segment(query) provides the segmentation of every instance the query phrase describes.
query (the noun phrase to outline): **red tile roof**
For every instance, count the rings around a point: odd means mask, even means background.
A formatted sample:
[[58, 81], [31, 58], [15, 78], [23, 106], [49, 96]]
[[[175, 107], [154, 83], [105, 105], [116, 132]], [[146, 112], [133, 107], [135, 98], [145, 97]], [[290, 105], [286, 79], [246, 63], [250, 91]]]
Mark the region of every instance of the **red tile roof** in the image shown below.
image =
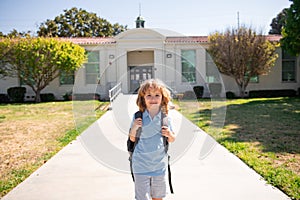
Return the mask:
[[267, 35], [266, 37], [269, 41], [273, 42], [278, 41], [283, 37], [280, 35]]
[[[75, 38], [58, 38], [58, 39], [72, 42], [76, 44], [83, 45], [88, 45], [107, 44], [115, 44], [116, 42], [115, 38], [105, 37], [83, 38], [79, 38], [73, 37]], [[208, 43], [208, 36], [176, 36], [172, 37], [166, 37], [166, 38], [165, 42], [170, 44], [181, 43]], [[266, 36], [269, 41], [278, 41], [280, 40], [282, 36], [280, 35], [268, 35]]]
[[88, 45], [105, 44], [112, 44], [116, 43], [116, 40], [114, 38], [104, 37], [92, 37], [94, 38], [88, 37], [87, 38], [81, 37], [78, 38], [76, 37], [72, 38], [59, 38], [59, 39], [68, 41], [72, 42], [76, 44], [83, 45]]
[[166, 39], [166, 43], [207, 43], [208, 41], [208, 36], [187, 36], [185, 37], [167, 37]]

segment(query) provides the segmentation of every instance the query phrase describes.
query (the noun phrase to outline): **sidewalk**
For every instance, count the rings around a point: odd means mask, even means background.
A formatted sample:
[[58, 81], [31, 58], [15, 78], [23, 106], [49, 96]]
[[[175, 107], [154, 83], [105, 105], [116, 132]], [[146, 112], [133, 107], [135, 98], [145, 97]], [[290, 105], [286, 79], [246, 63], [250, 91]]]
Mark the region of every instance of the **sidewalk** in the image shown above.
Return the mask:
[[[127, 134], [131, 119], [129, 116], [135, 112], [134, 96], [121, 94], [113, 106], [113, 110], [109, 111], [105, 114], [74, 141], [68, 145], [29, 177], [3, 198], [3, 200], [115, 200], [134, 200], [134, 189], [132, 179], [129, 171], [128, 154], [126, 150]], [[289, 199], [286, 195], [277, 189], [265, 183], [258, 174], [248, 167], [245, 164], [176, 111], [172, 110], [169, 114], [174, 121], [174, 129], [178, 131], [177, 143], [172, 144], [170, 151], [172, 158], [172, 173], [173, 185], [175, 194], [170, 194], [166, 200], [183, 200], [187, 199], [198, 200], [281, 200]], [[199, 159], [200, 150], [207, 146], [212, 147], [205, 158]], [[187, 142], [185, 150], [179, 152], [173, 147], [182, 147], [180, 141], [191, 140], [191, 146]]]

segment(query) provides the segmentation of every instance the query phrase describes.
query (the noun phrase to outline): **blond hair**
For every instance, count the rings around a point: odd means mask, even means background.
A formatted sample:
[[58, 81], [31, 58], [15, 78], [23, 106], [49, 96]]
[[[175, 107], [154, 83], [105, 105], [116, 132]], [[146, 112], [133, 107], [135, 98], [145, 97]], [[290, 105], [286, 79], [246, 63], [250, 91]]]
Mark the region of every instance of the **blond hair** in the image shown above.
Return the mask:
[[138, 96], [136, 102], [136, 103], [138, 106], [140, 111], [143, 112], [146, 110], [145, 95], [148, 90], [151, 89], [159, 90], [161, 93], [162, 94], [161, 109], [165, 114], [168, 114], [168, 109], [169, 111], [168, 104], [171, 98], [169, 90], [166, 88], [163, 82], [157, 79], [148, 79], [141, 84], [139, 89], [138, 92]]

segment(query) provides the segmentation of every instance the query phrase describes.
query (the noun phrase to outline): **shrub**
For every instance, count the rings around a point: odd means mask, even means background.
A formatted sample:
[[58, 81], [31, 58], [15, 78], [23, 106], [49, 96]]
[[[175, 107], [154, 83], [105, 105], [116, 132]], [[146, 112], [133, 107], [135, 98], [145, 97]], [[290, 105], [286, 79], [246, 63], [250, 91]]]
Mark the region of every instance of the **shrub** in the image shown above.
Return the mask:
[[66, 92], [63, 96], [64, 101], [68, 101], [72, 100], [72, 92]]
[[100, 95], [96, 93], [90, 93], [80, 94], [76, 93], [78, 94], [73, 94], [73, 98], [75, 98], [72, 100], [100, 100]]
[[8, 95], [6, 94], [0, 94], [0, 103], [8, 103], [9, 101]]
[[194, 92], [192, 91], [185, 91], [183, 95], [183, 99], [196, 99], [196, 96]]
[[9, 97], [9, 99], [13, 102], [19, 103], [24, 102], [25, 92], [26, 94], [26, 88], [24, 87], [12, 87], [7, 89], [7, 93]]
[[198, 99], [203, 97], [203, 95], [204, 87], [202, 86], [194, 86], [193, 89], [195, 94], [197, 98]]
[[235, 94], [233, 92], [229, 91], [227, 92], [226, 93], [226, 98], [229, 99], [234, 99], [235, 98]]
[[55, 97], [53, 93], [45, 93], [40, 95], [42, 103], [43, 102], [50, 102], [55, 100]]
[[215, 97], [219, 97], [222, 91], [222, 84], [220, 83], [209, 83], [209, 89], [211, 96]]
[[296, 96], [296, 91], [291, 89], [283, 89], [281, 90], [257, 90], [249, 91], [249, 97], [252, 98], [259, 98], [276, 97], [292, 97]]

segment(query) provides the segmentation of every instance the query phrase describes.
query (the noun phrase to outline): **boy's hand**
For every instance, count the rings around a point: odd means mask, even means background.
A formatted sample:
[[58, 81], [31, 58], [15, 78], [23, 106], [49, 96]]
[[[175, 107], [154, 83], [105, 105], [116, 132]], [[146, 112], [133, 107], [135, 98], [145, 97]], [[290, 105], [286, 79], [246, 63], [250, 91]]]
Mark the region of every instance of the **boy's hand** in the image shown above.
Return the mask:
[[136, 118], [138, 119], [135, 119], [129, 133], [130, 139], [133, 143], [134, 142], [136, 137], [137, 131], [141, 126], [142, 128], [142, 119], [140, 118]]
[[136, 120], [135, 118], [132, 128], [133, 129], [136, 131], [141, 127], [142, 127], [142, 119], [140, 118], [137, 118]]
[[168, 142], [174, 142], [175, 140], [175, 134], [169, 129], [170, 128], [166, 126], [162, 126], [162, 131], [161, 131], [163, 136], [164, 136], [168, 138]]

